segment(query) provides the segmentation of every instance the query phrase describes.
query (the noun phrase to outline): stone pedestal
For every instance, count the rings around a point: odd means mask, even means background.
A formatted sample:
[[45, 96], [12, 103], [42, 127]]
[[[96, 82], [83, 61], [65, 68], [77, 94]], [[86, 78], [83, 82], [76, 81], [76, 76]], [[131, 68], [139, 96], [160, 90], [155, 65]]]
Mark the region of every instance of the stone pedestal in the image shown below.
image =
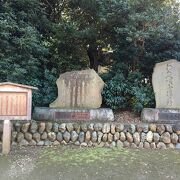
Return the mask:
[[112, 110], [107, 108], [91, 109], [63, 109], [55, 108], [39, 107], [34, 108], [33, 119], [38, 120], [45, 120], [64, 121], [104, 121], [114, 121], [114, 115]]
[[3, 132], [3, 139], [2, 150], [2, 154], [3, 154], [7, 155], [10, 151], [11, 139], [11, 124], [10, 120], [6, 120], [4, 121]]
[[143, 122], [150, 123], [158, 123], [175, 124], [180, 123], [180, 109], [163, 109], [159, 108], [155, 109], [151, 108], [144, 108], [141, 114], [141, 119]]

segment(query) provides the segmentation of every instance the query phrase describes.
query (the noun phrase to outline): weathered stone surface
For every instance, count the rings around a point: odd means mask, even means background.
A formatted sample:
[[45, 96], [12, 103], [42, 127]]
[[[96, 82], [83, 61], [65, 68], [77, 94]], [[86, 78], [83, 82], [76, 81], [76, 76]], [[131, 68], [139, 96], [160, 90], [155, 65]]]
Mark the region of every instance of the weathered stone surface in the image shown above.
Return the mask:
[[131, 134], [128, 132], [126, 134], [127, 141], [130, 143], [134, 142], [133, 141], [133, 138]]
[[142, 149], [144, 146], [143, 142], [140, 142], [138, 148]]
[[150, 124], [149, 126], [149, 130], [153, 132], [156, 132], [157, 127], [156, 124]]
[[63, 135], [63, 139], [64, 139], [66, 143], [68, 143], [70, 139], [70, 133], [67, 131], [65, 131]]
[[137, 149], [137, 145], [134, 143], [132, 143], [130, 147], [135, 149], [136, 147]]
[[116, 142], [117, 148], [122, 148], [123, 146], [123, 142], [122, 142], [119, 140], [117, 140], [117, 144]]
[[108, 142], [110, 142], [110, 144], [113, 140], [113, 135], [110, 133], [108, 133]]
[[98, 138], [97, 142], [100, 143], [101, 143], [103, 135], [103, 133], [99, 131], [98, 132], [97, 134]]
[[51, 132], [53, 124], [51, 122], [47, 122], [49, 123], [46, 123], [46, 130], [47, 132]]
[[133, 139], [135, 144], [138, 145], [140, 142], [140, 134], [137, 132], [136, 131], [133, 135]]
[[163, 125], [157, 125], [157, 131], [161, 136], [165, 131], [165, 126]]
[[106, 142], [108, 138], [108, 134], [103, 134], [102, 140], [104, 141], [102, 142]]
[[89, 131], [87, 131], [85, 135], [85, 141], [90, 141], [91, 137], [91, 132]]
[[148, 127], [149, 129], [148, 124], [137, 124], [137, 128], [136, 126], [137, 130], [137, 132], [148, 132]]
[[52, 130], [53, 129], [52, 131], [54, 132], [58, 132], [59, 130], [59, 124], [58, 123], [54, 123], [53, 126]]
[[147, 133], [146, 140], [150, 143], [151, 143], [153, 139], [153, 135], [152, 131], [150, 131]]
[[44, 141], [39, 141], [38, 143], [37, 141], [37, 146], [43, 146], [44, 145]]
[[160, 149], [166, 149], [166, 145], [162, 142], [160, 142], [157, 144], [157, 148]]
[[167, 144], [167, 148], [172, 149], [174, 149], [175, 148], [174, 144], [170, 143], [171, 144]]
[[20, 146], [25, 146], [29, 145], [28, 141], [27, 141], [24, 139], [22, 139], [19, 143]]
[[48, 136], [47, 133], [48, 132], [43, 132], [41, 136], [42, 141], [43, 140], [46, 140]]
[[58, 132], [56, 136], [56, 138], [59, 142], [63, 141], [63, 134], [60, 132]]
[[130, 124], [129, 128], [128, 129], [128, 133], [129, 131], [132, 135], [136, 130], [136, 126], [134, 124]]
[[116, 131], [119, 132], [123, 131], [124, 129], [124, 124], [116, 124]]
[[31, 124], [30, 128], [30, 132], [33, 133], [35, 133], [36, 132], [38, 128], [38, 124], [37, 123], [33, 121]]
[[116, 128], [115, 124], [111, 124], [111, 134], [115, 134], [116, 130], [115, 132], [115, 126]]
[[150, 148], [152, 149], [156, 149], [156, 144], [157, 143], [153, 142], [151, 143], [150, 144]]
[[105, 133], [109, 133], [111, 129], [110, 126], [110, 124], [109, 123], [105, 123], [102, 128], [102, 132]]
[[171, 137], [171, 141], [174, 145], [175, 144], [178, 142], [178, 135], [174, 133], [172, 133], [170, 137]]
[[166, 132], [162, 134], [160, 138], [162, 142], [166, 143], [164, 144], [169, 144], [171, 142], [170, 133], [168, 132]]
[[78, 133], [77, 135], [76, 131], [72, 131], [71, 134], [71, 139], [74, 143], [78, 138]]
[[119, 132], [115, 132], [114, 137], [114, 141], [115, 141], [119, 140], [120, 136], [120, 133]]
[[49, 132], [48, 135], [48, 139], [51, 141], [55, 141], [56, 137], [56, 133], [54, 132]]
[[21, 131], [24, 133], [26, 133], [28, 130], [30, 126], [30, 123], [24, 123], [21, 128]]
[[37, 145], [36, 141], [32, 139], [29, 143], [30, 146], [36, 146]]
[[156, 108], [169, 108], [180, 109], [180, 92], [179, 94], [180, 86], [180, 80], [179, 76], [180, 70], [180, 62], [179, 62], [176, 60], [168, 60], [170, 61], [160, 62], [162, 63], [157, 63], [154, 69], [154, 71], [152, 77], [153, 88], [155, 93], [156, 104]]
[[79, 135], [79, 142], [82, 143], [84, 142], [85, 137], [85, 133], [84, 132], [80, 132]]
[[147, 134], [143, 132], [141, 134], [141, 142], [145, 142]]
[[[14, 125], [16, 131], [19, 132], [20, 132], [21, 128], [21, 124], [18, 122], [17, 121]], [[2, 125], [2, 132], [3, 130], [3, 123]]]
[[130, 143], [128, 141], [124, 141], [123, 143], [123, 147], [129, 148], [130, 147]]
[[28, 132], [27, 132], [24, 134], [25, 138], [28, 142], [32, 140], [32, 134]]
[[78, 123], [74, 123], [73, 126], [75, 131], [78, 133], [80, 132], [80, 125]]
[[37, 142], [41, 141], [40, 140], [40, 134], [37, 132], [33, 134], [33, 139]]
[[101, 131], [103, 126], [101, 123], [96, 123], [94, 126], [94, 130], [97, 131]]
[[60, 142], [56, 140], [53, 142], [54, 147], [55, 146], [61, 145], [60, 144]]
[[97, 141], [97, 133], [98, 132], [94, 131], [93, 130], [91, 140], [93, 143]]
[[149, 142], [144, 142], [144, 147], [145, 149], [149, 149], [150, 147], [150, 146]]
[[79, 145], [82, 147], [87, 147], [87, 144], [88, 143], [84, 142]]
[[22, 141], [24, 138], [24, 134], [20, 132], [17, 133], [17, 138], [16, 138], [18, 143]]
[[88, 124], [84, 123], [82, 124], [81, 125], [81, 129], [83, 132], [87, 132], [87, 128], [88, 130], [87, 125]]
[[66, 125], [67, 124], [63, 123], [59, 125], [59, 129], [61, 132], [65, 132], [66, 130]]
[[160, 139], [160, 135], [157, 133], [153, 133], [153, 139], [155, 143], [158, 143]]
[[74, 128], [72, 123], [67, 123], [66, 127], [69, 132], [73, 131]]
[[40, 122], [39, 125], [38, 133], [39, 132], [41, 134], [45, 131], [46, 125], [44, 122]]
[[120, 132], [120, 139], [122, 142], [126, 141], [126, 136], [124, 132]]
[[52, 144], [53, 143], [49, 140], [45, 140], [44, 143], [45, 146], [51, 146]]
[[172, 133], [173, 132], [172, 125], [167, 124], [166, 126], [165, 124], [165, 130], [170, 133]]
[[177, 132], [177, 135], [180, 135], [180, 123], [178, 123], [173, 126], [173, 130], [176, 134]]
[[89, 69], [87, 70], [77, 71], [67, 72], [63, 74], [61, 74], [59, 78], [56, 82], [58, 87], [58, 97], [54, 102], [50, 104], [50, 107], [61, 108], [98, 108], [101, 106], [102, 102], [101, 92], [102, 92], [104, 86], [104, 82], [103, 81], [93, 69]]
[[[17, 132], [15, 131], [13, 131], [12, 134], [11, 139], [12, 137], [12, 141], [15, 141], [17, 136]], [[1, 137], [0, 140], [1, 141], [2, 141]], [[1, 135], [2, 137], [2, 134]]]
[[88, 130], [93, 131], [94, 131], [94, 123], [90, 123], [88, 126]]

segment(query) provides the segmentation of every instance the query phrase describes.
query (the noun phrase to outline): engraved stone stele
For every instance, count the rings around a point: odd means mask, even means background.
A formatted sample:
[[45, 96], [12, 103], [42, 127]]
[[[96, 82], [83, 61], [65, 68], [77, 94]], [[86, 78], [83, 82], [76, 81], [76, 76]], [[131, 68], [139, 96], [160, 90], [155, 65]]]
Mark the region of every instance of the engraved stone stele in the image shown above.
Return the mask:
[[63, 74], [60, 75], [59, 79], [57, 79], [56, 83], [58, 87], [58, 96], [56, 100], [52, 103], [50, 105], [51, 108], [56, 108], [77, 109], [75, 108], [82, 109], [98, 108], [101, 106], [102, 102], [102, 98], [101, 93], [103, 89], [104, 85], [103, 81], [93, 69], [86, 69], [88, 70], [77, 71], [67, 72]]
[[164, 62], [158, 63], [156, 64], [154, 70], [152, 77], [152, 82], [155, 95], [156, 103], [156, 108], [163, 108], [180, 109], [180, 62], [179, 62], [176, 60], [169, 60]]

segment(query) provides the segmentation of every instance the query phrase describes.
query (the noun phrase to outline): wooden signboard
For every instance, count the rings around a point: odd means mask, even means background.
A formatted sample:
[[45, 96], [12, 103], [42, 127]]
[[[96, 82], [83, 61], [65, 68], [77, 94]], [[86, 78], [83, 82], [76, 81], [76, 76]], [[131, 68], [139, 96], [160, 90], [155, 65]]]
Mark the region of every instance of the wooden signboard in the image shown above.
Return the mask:
[[8, 154], [10, 150], [11, 138], [11, 124], [10, 120], [29, 120], [31, 119], [32, 99], [32, 89], [37, 89], [37, 88], [30, 86], [19, 84], [8, 82], [3, 82], [5, 83], [0, 83], [0, 120], [4, 120], [3, 132], [3, 136], [2, 153], [4, 154]]

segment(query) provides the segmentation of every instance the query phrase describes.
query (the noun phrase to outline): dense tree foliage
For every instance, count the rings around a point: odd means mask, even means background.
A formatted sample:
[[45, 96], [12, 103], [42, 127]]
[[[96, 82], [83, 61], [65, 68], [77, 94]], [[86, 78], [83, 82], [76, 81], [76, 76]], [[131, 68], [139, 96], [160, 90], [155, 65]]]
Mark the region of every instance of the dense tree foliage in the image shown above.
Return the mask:
[[[7, 0], [0, 0], [0, 81], [12, 81], [37, 86], [40, 90], [34, 93], [34, 105], [48, 105], [56, 96], [56, 88], [55, 81], [60, 73], [72, 70], [83, 69], [89, 67], [97, 70], [99, 65], [106, 66], [112, 69], [106, 74], [102, 75], [107, 84], [103, 93], [105, 104], [115, 109], [122, 108], [131, 108], [135, 110], [139, 110], [145, 106], [153, 106], [153, 96], [151, 84], [150, 85], [152, 71], [155, 63], [172, 58], [180, 60], [180, 44], [179, 21], [179, 2], [174, 0], [88, 0]], [[145, 77], [148, 83], [144, 81]]]

